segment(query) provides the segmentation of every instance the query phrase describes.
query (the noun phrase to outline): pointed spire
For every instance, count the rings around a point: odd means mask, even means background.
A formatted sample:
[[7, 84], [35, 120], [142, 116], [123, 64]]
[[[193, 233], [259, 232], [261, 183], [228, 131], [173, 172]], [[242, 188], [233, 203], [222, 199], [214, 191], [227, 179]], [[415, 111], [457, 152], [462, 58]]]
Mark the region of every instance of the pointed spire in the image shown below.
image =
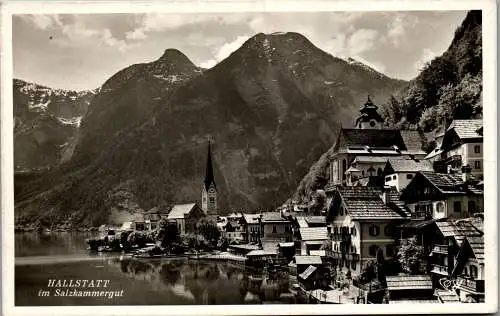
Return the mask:
[[214, 187], [215, 186], [215, 182], [213, 172], [212, 160], [211, 153], [211, 143], [209, 138], [208, 141], [208, 151], [207, 156], [206, 173], [204, 182], [205, 188], [207, 191], [210, 186], [213, 182]]

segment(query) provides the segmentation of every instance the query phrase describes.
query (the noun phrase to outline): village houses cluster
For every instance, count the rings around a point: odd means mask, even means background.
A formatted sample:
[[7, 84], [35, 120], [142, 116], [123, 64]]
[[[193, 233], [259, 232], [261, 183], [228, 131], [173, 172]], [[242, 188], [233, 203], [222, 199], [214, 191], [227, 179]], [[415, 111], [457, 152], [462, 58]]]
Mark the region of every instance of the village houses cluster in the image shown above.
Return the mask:
[[[218, 193], [212, 168], [211, 150], [209, 145], [205, 180], [202, 187], [201, 207], [196, 203], [175, 205], [168, 214], [162, 214], [156, 207], [145, 213], [144, 217], [135, 221], [136, 229], [155, 229], [163, 215], [176, 224], [180, 233], [193, 232], [199, 219], [207, 216], [215, 221], [221, 234], [229, 243], [228, 252], [253, 263], [274, 261], [284, 263], [305, 289], [312, 291], [322, 286], [324, 266], [334, 266], [338, 275], [343, 275], [352, 280], [360, 277], [366, 270], [367, 266], [382, 259], [387, 263], [401, 261], [402, 240], [413, 240], [414, 245], [406, 245], [420, 250], [425, 263], [415, 271], [400, 271], [396, 269], [386, 269], [384, 292], [389, 304], [411, 300], [415, 302], [480, 302], [484, 300], [483, 179], [483, 134], [482, 119], [454, 120], [447, 126], [443, 125], [435, 137], [436, 147], [430, 154], [422, 150], [423, 140], [418, 131], [385, 129], [376, 105], [369, 98], [361, 109], [354, 128], [341, 128], [333, 152], [329, 158], [328, 183], [325, 189], [315, 193], [324, 196], [325, 206], [321, 209], [290, 200], [273, 212], [234, 212], [221, 217], [218, 205]], [[356, 303], [370, 300], [369, 295], [376, 295], [376, 288], [367, 288], [352, 281], [345, 295]]]

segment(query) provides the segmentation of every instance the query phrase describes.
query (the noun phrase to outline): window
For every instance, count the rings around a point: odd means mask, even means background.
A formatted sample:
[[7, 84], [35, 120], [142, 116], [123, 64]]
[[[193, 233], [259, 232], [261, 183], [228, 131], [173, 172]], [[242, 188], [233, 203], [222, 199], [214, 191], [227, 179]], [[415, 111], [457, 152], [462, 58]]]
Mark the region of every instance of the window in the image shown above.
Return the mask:
[[391, 181], [391, 177], [389, 176], [385, 178], [386, 183], [387, 182]]
[[392, 230], [391, 226], [387, 225], [384, 229], [384, 234], [387, 236], [392, 236]]
[[337, 243], [334, 243], [334, 251], [337, 251], [338, 250], [338, 246]]
[[351, 227], [351, 234], [352, 236], [356, 236], [356, 228], [355, 227]]
[[459, 201], [455, 201], [453, 204], [454, 212], [461, 212], [461, 202]]
[[344, 211], [343, 213], [343, 209], [342, 205], [339, 209], [339, 214], [342, 215], [343, 215]]
[[342, 164], [342, 179], [345, 180], [346, 178], [345, 172], [347, 168], [347, 164], [346, 159], [343, 159]]
[[406, 179], [412, 179], [413, 178], [413, 174], [407, 174], [406, 177]]
[[352, 260], [351, 263], [351, 268], [352, 270], [356, 270], [356, 261]]
[[336, 225], [334, 228], [334, 235], [338, 235], [338, 228]]
[[273, 225], [273, 228], [272, 233], [275, 233], [273, 234], [277, 233], [276, 225]]
[[480, 153], [481, 151], [481, 146], [479, 145], [475, 145], [474, 148], [474, 153]]
[[425, 195], [429, 195], [431, 193], [431, 189], [429, 187], [425, 187], [424, 189], [424, 193]]
[[470, 268], [470, 276], [475, 279], [477, 279], [478, 275], [478, 270], [476, 266], [475, 265], [471, 265]]
[[362, 170], [362, 176], [364, 176], [364, 170]]
[[396, 180], [397, 177], [398, 176], [394, 175], [392, 176], [393, 180]]
[[372, 236], [378, 236], [380, 232], [380, 230], [378, 226], [374, 225], [373, 225], [369, 227], [369, 234]]
[[379, 168], [377, 170], [377, 176], [381, 176], [382, 174], [382, 170], [383, 169]]
[[374, 127], [376, 123], [375, 122], [374, 120], [371, 120], [369, 124], [370, 124], [370, 127]]
[[286, 225], [284, 228], [285, 232], [288, 232], [289, 231], [289, 227]]
[[481, 169], [481, 162], [480, 160], [476, 160], [474, 163], [474, 168], [477, 169]]
[[475, 201], [468, 201], [468, 212], [471, 213], [475, 213], [476, 211], [476, 205]]
[[377, 254], [379, 247], [376, 245], [371, 245], [369, 248], [369, 255], [373, 257], [375, 257]]
[[463, 273], [462, 274], [466, 276], [468, 276], [468, 271], [467, 267], [464, 267]]

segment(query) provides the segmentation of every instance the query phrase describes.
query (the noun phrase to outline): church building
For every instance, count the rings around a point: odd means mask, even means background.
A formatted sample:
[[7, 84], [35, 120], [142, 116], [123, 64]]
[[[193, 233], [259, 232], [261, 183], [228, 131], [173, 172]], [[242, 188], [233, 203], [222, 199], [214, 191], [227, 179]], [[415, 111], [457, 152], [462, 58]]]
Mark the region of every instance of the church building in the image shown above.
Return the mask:
[[378, 108], [369, 97], [360, 111], [360, 115], [355, 123], [355, 128], [341, 128], [333, 152], [329, 159], [329, 181], [328, 186], [343, 185], [369, 185], [373, 180], [382, 179], [382, 173], [388, 158], [424, 159], [426, 153], [422, 149], [422, 140], [418, 131], [387, 129], [382, 128], [383, 119], [378, 112]]
[[205, 213], [210, 218], [216, 219], [218, 212], [218, 200], [217, 189], [214, 177], [212, 161], [211, 152], [211, 145], [209, 141], [208, 145], [208, 149], [206, 169], [206, 173], [204, 181], [202, 185], [202, 209]]

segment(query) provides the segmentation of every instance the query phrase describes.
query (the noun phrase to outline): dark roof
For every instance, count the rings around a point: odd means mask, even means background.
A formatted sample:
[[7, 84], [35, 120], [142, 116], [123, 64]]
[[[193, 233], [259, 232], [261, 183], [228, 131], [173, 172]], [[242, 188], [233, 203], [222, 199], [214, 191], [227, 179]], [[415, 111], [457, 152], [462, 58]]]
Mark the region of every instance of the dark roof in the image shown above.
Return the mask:
[[354, 219], [362, 220], [363, 219], [396, 219], [405, 218], [406, 214], [394, 209], [383, 203], [381, 198], [382, 190], [375, 187], [353, 186], [337, 186], [337, 191], [341, 197], [348, 214]]
[[433, 288], [432, 283], [430, 276], [424, 275], [413, 275], [409, 276], [387, 276], [386, 279], [387, 285], [387, 289], [391, 291], [398, 290], [430, 290]]
[[300, 230], [301, 240], [305, 241], [318, 240], [327, 240], [328, 238], [328, 232], [327, 227], [301, 227]]
[[469, 119], [465, 120], [454, 120], [448, 128], [447, 131], [454, 129], [459, 138], [463, 140], [470, 139], [483, 138], [482, 131], [483, 123], [482, 119]]
[[337, 148], [346, 148], [360, 146], [364, 146], [388, 148], [395, 145], [401, 150], [406, 150], [406, 146], [399, 130], [390, 130], [368, 129], [341, 129], [338, 142], [336, 145]]
[[406, 223], [400, 225], [397, 227], [404, 228], [412, 228], [419, 229], [427, 226], [437, 221], [439, 219], [431, 219], [429, 220], [412, 220]]
[[277, 221], [282, 222], [286, 222], [287, 220], [283, 218], [279, 212], [266, 212], [262, 214], [263, 216], [262, 222], [275, 222]]
[[352, 148], [359, 148], [363, 149], [366, 145], [370, 148], [386, 149], [394, 152], [395, 145], [399, 151], [407, 151], [411, 154], [426, 154], [422, 149], [422, 143], [420, 134], [416, 131], [405, 131], [385, 129], [341, 129], [334, 151], [335, 152]]
[[207, 161], [206, 168], [206, 173], [204, 181], [204, 185], [207, 192], [209, 188], [212, 184], [216, 189], [216, 186], [213, 171], [212, 159], [211, 150], [211, 145], [209, 140], [208, 145]]
[[434, 171], [432, 164], [428, 161], [423, 160], [421, 161], [416, 161], [412, 159], [396, 159], [388, 158], [388, 167], [389, 165], [394, 173], [401, 172], [406, 172], [429, 171]]
[[443, 194], [465, 194], [469, 193], [481, 195], [483, 192], [482, 190], [472, 185], [465, 185], [461, 175], [457, 174], [449, 174], [439, 173], [428, 171], [419, 171], [423, 176]]
[[465, 238], [469, 244], [473, 252], [475, 257], [480, 263], [484, 263], [484, 237], [482, 236], [466, 236]]
[[406, 205], [407, 204], [400, 199], [401, 193], [397, 191], [398, 190], [394, 187], [390, 187], [389, 189], [386, 189], [388, 200], [387, 198], [388, 202], [387, 204], [394, 209], [395, 209], [409, 217], [411, 216], [411, 212]]
[[462, 243], [466, 236], [482, 236], [483, 233], [476, 228], [471, 222], [463, 220], [455, 220], [457, 221], [449, 220], [443, 221], [437, 221], [436, 224], [439, 230], [440, 230], [444, 237], [453, 237], [456, 241], [458, 245], [462, 245]]

